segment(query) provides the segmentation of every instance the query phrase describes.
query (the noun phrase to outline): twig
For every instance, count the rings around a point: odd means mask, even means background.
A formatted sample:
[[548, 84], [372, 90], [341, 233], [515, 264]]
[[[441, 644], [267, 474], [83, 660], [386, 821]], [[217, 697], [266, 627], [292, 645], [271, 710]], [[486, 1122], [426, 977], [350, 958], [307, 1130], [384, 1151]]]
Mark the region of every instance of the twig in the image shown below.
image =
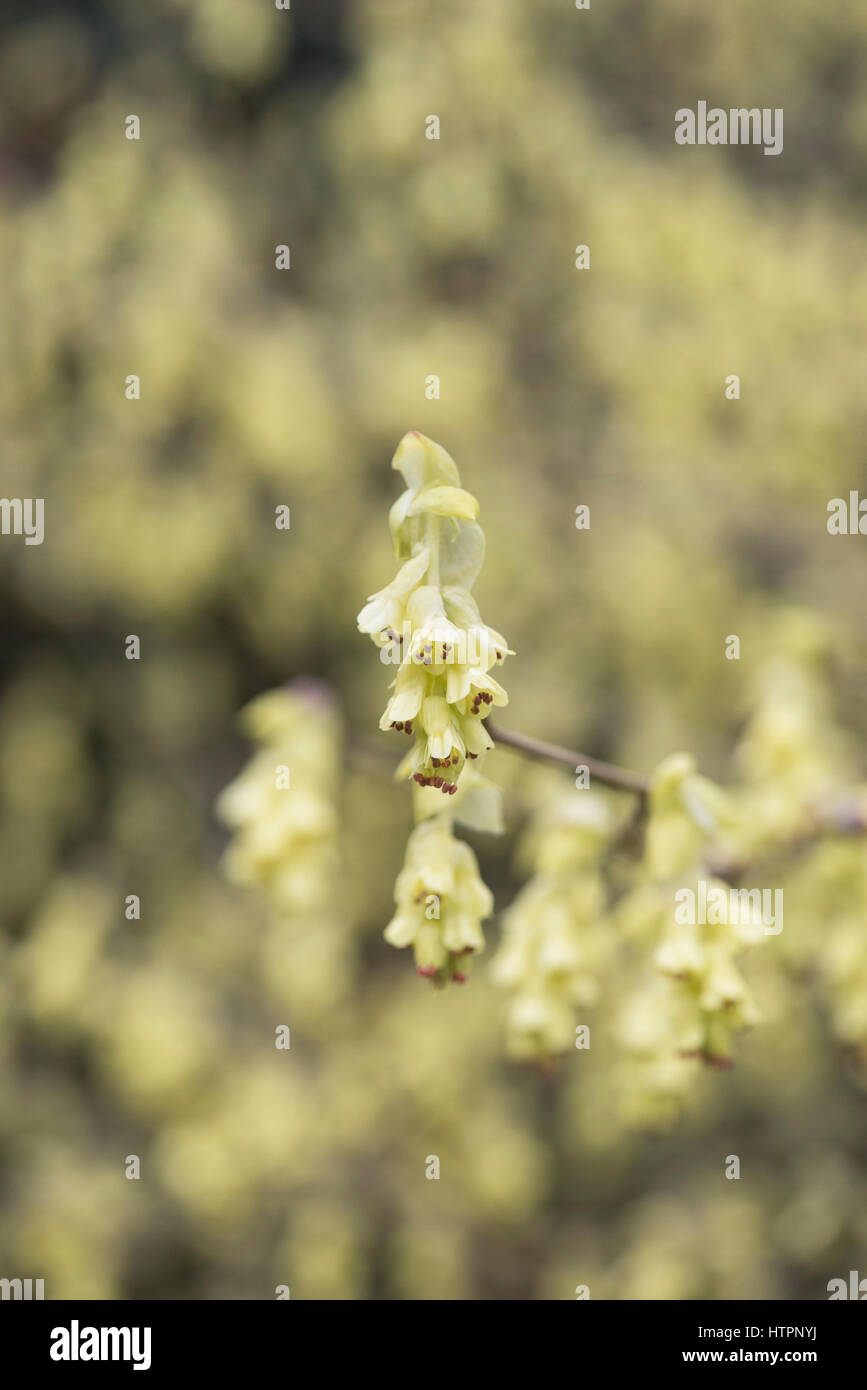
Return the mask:
[[644, 803], [651, 787], [649, 778], [617, 766], [533, 737], [492, 726], [491, 721], [487, 719], [486, 727], [497, 744], [513, 749], [528, 756], [555, 762], [575, 770], [578, 766], [586, 766], [591, 778], [611, 788], [636, 794]]

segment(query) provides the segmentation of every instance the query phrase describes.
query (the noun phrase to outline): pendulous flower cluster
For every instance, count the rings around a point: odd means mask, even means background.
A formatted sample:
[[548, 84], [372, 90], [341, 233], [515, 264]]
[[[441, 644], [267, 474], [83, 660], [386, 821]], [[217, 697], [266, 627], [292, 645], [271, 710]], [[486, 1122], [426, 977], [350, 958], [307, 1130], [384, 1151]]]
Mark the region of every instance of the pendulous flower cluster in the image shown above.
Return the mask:
[[485, 948], [481, 922], [493, 911], [493, 896], [480, 877], [476, 857], [469, 846], [452, 835], [449, 817], [437, 816], [424, 821], [415, 828], [408, 841], [404, 866], [397, 878], [395, 889], [397, 911], [385, 931], [385, 939], [397, 948], [413, 945], [418, 974], [433, 979], [437, 985], [465, 982], [471, 956]]
[[647, 902], [657, 888], [659, 908], [655, 921], [661, 927], [653, 957], [654, 966], [670, 983], [673, 1011], [679, 1021], [672, 1038], [682, 1056], [696, 1055], [712, 1065], [729, 1065], [732, 1035], [754, 1025], [759, 1016], [748, 985], [738, 965], [738, 957], [761, 936], [762, 920], [719, 921], [709, 912], [706, 920], [679, 920], [670, 886], [676, 875], [678, 887], [704, 880], [708, 897], [717, 889], [725, 894], [729, 886], [707, 875], [702, 859], [708, 843], [728, 830], [736, 819], [728, 798], [714, 783], [698, 774], [692, 757], [678, 753], [665, 760], [652, 778], [644, 864], [652, 882]]
[[522, 843], [522, 855], [531, 862], [533, 873], [503, 917], [503, 941], [491, 967], [495, 982], [510, 993], [506, 1024], [509, 1053], [520, 1059], [545, 1058], [576, 1046], [575, 1010], [594, 1005], [598, 991], [597, 975], [611, 931], [605, 921], [607, 895], [601, 872], [600, 860], [612, 834], [613, 818], [607, 801], [591, 792], [559, 798], [538, 813]]
[[339, 721], [329, 688], [311, 679], [300, 679], [283, 688], [265, 692], [245, 707], [240, 718], [244, 729], [259, 749], [233, 782], [224, 789], [217, 801], [217, 815], [234, 832], [223, 861], [229, 881], [261, 890], [273, 907], [286, 913], [321, 907], [324, 891], [338, 867], [336, 792], [339, 769]]
[[453, 818], [486, 830], [499, 830], [499, 793], [478, 772], [478, 761], [494, 744], [483, 720], [492, 707], [507, 704], [507, 693], [491, 673], [510, 652], [504, 637], [484, 623], [470, 591], [483, 562], [485, 544], [476, 499], [461, 487], [458, 470], [445, 449], [414, 430], [403, 437], [392, 460], [408, 486], [391, 508], [389, 524], [400, 569], [392, 582], [370, 598], [358, 617], [358, 627], [379, 646], [382, 661], [398, 667], [380, 727], [408, 736], [413, 741], [395, 775], [414, 781], [417, 826], [408, 842], [405, 863], [395, 885], [396, 913], [384, 934], [395, 947], [413, 946], [418, 972], [440, 985], [466, 980], [470, 956], [485, 949], [481, 923], [493, 910], [493, 897], [480, 878], [474, 853], [453, 835]]
[[484, 536], [477, 523], [478, 503], [461, 485], [455, 462], [442, 447], [413, 430], [402, 439], [392, 461], [408, 485], [391, 510], [389, 521], [396, 555], [403, 562], [393, 582], [371, 597], [357, 618], [359, 630], [370, 635], [380, 649], [382, 662], [399, 666], [379, 727], [406, 734], [413, 742], [396, 775], [450, 796], [456, 793], [464, 766], [494, 746], [483, 720], [493, 707], [507, 704], [507, 693], [491, 673], [510, 653], [505, 637], [484, 623], [470, 591], [484, 557]]

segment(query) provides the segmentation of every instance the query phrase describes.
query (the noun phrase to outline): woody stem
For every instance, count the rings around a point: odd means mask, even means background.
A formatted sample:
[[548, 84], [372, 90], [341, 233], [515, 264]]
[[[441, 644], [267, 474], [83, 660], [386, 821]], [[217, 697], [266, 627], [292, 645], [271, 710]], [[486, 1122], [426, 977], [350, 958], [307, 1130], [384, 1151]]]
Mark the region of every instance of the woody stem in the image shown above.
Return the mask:
[[591, 779], [611, 788], [636, 794], [643, 801], [647, 798], [650, 788], [650, 780], [642, 775], [606, 762], [592, 758], [581, 752], [575, 751], [526, 735], [493, 727], [490, 720], [486, 720], [486, 726], [496, 744], [508, 747], [527, 756], [554, 762], [575, 770], [580, 766], [586, 767]]

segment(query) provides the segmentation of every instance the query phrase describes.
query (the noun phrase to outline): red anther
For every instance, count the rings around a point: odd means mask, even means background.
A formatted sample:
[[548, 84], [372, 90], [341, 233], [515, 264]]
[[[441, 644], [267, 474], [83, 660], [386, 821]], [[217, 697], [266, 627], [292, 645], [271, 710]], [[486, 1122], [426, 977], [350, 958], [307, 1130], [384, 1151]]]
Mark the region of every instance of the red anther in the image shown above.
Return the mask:
[[444, 783], [444, 779], [439, 776], [433, 779], [433, 785], [438, 789], [442, 787]]
[[417, 966], [416, 968], [417, 974], [425, 978], [431, 978], [435, 976], [437, 972], [437, 968], [432, 965], [428, 966]]
[[468, 977], [464, 974], [460, 973], [455, 973], [451, 976], [454, 983], [462, 984], [466, 982]]

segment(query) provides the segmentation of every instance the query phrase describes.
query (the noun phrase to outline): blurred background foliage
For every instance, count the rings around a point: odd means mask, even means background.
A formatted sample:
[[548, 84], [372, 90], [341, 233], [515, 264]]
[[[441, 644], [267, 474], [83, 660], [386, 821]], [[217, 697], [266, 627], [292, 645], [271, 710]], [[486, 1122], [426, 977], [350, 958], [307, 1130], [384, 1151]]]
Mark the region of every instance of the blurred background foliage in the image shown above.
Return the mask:
[[[657, 1128], [623, 1107], [605, 1030], [621, 986], [615, 957], [599, 1004], [599, 1046], [540, 1071], [506, 1058], [502, 998], [482, 960], [466, 988], [433, 993], [381, 939], [410, 823], [410, 795], [388, 779], [394, 746], [375, 732], [387, 674], [354, 626], [359, 606], [393, 571], [385, 514], [397, 491], [389, 457], [409, 427], [443, 442], [480, 502], [489, 555], [476, 590], [486, 618], [511, 639], [506, 724], [648, 771], [680, 747], [723, 783], [764, 765], [785, 801], [773, 691], [751, 745], [743, 729], [795, 629], [818, 633], [808, 663], [825, 702], [795, 760], [808, 785], [864, 778], [863, 540], [827, 535], [826, 502], [865, 485], [863, 368], [867, 14], [851, 2], [620, 0], [579, 13], [566, 1], [295, 0], [289, 13], [263, 0], [9, 0], [0, 47], [3, 494], [46, 498], [45, 544], [2, 537], [0, 1181], [0, 1275], [44, 1278], [49, 1298], [272, 1298], [279, 1283], [310, 1299], [571, 1299], [579, 1283], [607, 1298], [826, 1297], [826, 1280], [864, 1266], [867, 1223], [862, 1057], [867, 1036], [867, 866], [861, 844], [824, 845], [786, 878], [788, 930], [762, 949], [752, 982], [765, 1022], [738, 1047], [733, 1070], [701, 1076], [691, 1105]], [[331, 787], [341, 855], [277, 915], [219, 872], [226, 839], [212, 804], [249, 756], [234, 714], [256, 694], [305, 673], [333, 686], [332, 737], [352, 747]], [[507, 837], [470, 836], [501, 912], [524, 878], [514, 839], [529, 814], [572, 785], [498, 751], [486, 770], [507, 789]], [[785, 108], [785, 153], [675, 146], [674, 110], [698, 101]], [[126, 1154], [141, 1156], [141, 1181], [124, 1178]], [[576, 244], [591, 246], [591, 270], [574, 269]], [[275, 270], [274, 247], [290, 245], [291, 271]], [[725, 400], [724, 378], [741, 376], [742, 400]], [[141, 376], [141, 401], [124, 399], [127, 374]], [[141, 141], [123, 138], [127, 114], [141, 117]], [[741, 661], [723, 659], [729, 633], [741, 636]], [[141, 637], [141, 661], [124, 660], [125, 637]], [[730, 1153], [743, 1161], [739, 1183], [722, 1177]], [[277, 505], [291, 506], [291, 531], [274, 528]], [[291, 1052], [273, 1046], [278, 1025], [291, 1026]], [[440, 116], [441, 140], [424, 140], [427, 115]], [[574, 529], [579, 503], [591, 506], [591, 530]], [[427, 1155], [441, 1157], [441, 1180], [425, 1180]], [[130, 893], [141, 895], [141, 920], [123, 914]], [[441, 377], [441, 399], [425, 399], [428, 375]]]

